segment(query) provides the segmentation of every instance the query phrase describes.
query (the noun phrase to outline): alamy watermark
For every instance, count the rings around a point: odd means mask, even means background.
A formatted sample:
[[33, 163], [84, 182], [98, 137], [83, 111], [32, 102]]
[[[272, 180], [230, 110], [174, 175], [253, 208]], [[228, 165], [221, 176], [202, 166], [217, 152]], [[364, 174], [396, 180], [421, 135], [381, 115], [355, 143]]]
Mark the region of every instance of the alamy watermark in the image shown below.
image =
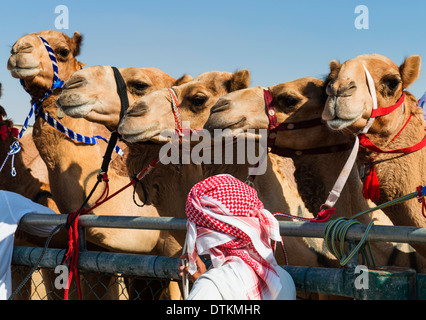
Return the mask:
[[[267, 129], [254, 130], [249, 129], [243, 132], [242, 130], [220, 129], [215, 129], [213, 135], [207, 130], [204, 129], [191, 131], [191, 134], [184, 134], [180, 139], [175, 130], [166, 130], [160, 133], [160, 140], [166, 142], [160, 150], [159, 157], [161, 164], [212, 164], [217, 165], [228, 164], [230, 165], [247, 164], [252, 166], [248, 168], [248, 175], [261, 175], [265, 173], [267, 168], [266, 156], [267, 152]], [[189, 122], [183, 122], [183, 128], [189, 128]]]
[[354, 13], [359, 15], [355, 18], [354, 24], [355, 28], [359, 30], [365, 29], [369, 29], [369, 10], [367, 6], [363, 5], [359, 5], [355, 7], [355, 9]]
[[355, 274], [359, 274], [355, 279], [354, 285], [355, 289], [360, 290], [365, 290], [369, 289], [369, 276], [368, 269], [366, 266], [362, 265], [357, 265], [355, 268], [354, 272]]
[[56, 30], [68, 30], [69, 28], [69, 10], [67, 6], [63, 5], [58, 5], [57, 7], [56, 5], [54, 12], [59, 15], [55, 18], [54, 26], [55, 25]]

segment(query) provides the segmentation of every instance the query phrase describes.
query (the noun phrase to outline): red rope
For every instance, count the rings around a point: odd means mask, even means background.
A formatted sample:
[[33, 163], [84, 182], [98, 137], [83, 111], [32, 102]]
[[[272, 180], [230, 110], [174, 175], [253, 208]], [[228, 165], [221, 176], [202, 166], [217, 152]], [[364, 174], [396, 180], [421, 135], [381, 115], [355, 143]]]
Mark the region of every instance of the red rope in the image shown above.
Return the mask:
[[81, 289], [79, 280], [78, 267], [79, 250], [78, 233], [78, 220], [80, 215], [86, 214], [98, 207], [124, 190], [143, 178], [158, 164], [159, 160], [153, 160], [149, 165], [139, 172], [140, 173], [127, 184], [109, 196], [109, 180], [107, 174], [103, 173], [102, 179], [105, 183], [105, 187], [100, 197], [95, 201], [95, 205], [87, 209], [83, 209], [77, 217], [78, 210], [68, 215], [69, 233], [68, 248], [63, 264], [68, 261], [69, 269], [69, 273], [68, 280], [64, 295], [64, 300], [68, 300], [69, 292], [69, 288], [74, 275], [75, 275], [78, 292], [79, 300], [82, 299]]
[[330, 218], [331, 214], [335, 213], [336, 208], [329, 208], [327, 209], [321, 209], [319, 213], [318, 211], [317, 217], [313, 218], [306, 218], [285, 213], [281, 213], [279, 212], [272, 214], [275, 216], [285, 217], [302, 221], [316, 223], [320, 223], [325, 222]]

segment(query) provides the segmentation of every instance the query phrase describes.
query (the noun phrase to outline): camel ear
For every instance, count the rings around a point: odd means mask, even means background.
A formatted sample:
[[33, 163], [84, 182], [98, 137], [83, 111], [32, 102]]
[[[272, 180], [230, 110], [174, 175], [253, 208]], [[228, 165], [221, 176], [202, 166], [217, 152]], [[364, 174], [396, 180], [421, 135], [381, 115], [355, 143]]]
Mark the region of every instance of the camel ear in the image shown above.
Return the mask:
[[1, 105], [0, 108], [0, 120], [2, 120], [4, 119], [2, 118], [7, 116], [7, 114], [5, 110]]
[[420, 74], [421, 62], [421, 57], [418, 55], [414, 55], [405, 59], [404, 63], [399, 67], [399, 69], [402, 79], [403, 88], [407, 88], [418, 78]]
[[333, 60], [329, 62], [329, 64], [330, 72], [329, 77], [335, 77], [337, 74], [341, 66], [340, 62], [336, 60]]
[[80, 62], [78, 62], [78, 64], [80, 67], [80, 69], [84, 69], [82, 68], [87, 64]]
[[74, 44], [74, 48], [73, 53], [74, 57], [78, 56], [80, 53], [81, 46], [83, 38], [83, 37], [79, 32], [75, 32], [71, 40]]
[[182, 84], [184, 84], [192, 80], [193, 79], [192, 76], [186, 74], [184, 75], [178, 79], [176, 81], [174, 85], [174, 86], [178, 86]]
[[250, 74], [249, 70], [239, 70], [233, 74], [232, 78], [229, 82], [229, 90], [227, 91], [231, 92], [243, 89], [248, 88], [250, 84]]

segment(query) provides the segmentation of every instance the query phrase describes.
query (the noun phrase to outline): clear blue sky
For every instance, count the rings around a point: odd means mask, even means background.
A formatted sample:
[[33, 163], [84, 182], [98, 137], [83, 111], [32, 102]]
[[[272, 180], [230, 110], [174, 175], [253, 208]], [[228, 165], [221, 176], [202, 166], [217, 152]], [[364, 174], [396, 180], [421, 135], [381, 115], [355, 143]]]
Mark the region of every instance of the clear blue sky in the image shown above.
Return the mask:
[[[328, 62], [333, 59], [344, 61], [360, 54], [373, 53], [384, 54], [400, 65], [408, 55], [421, 54], [426, 68], [426, 0], [355, 0], [291, 0], [225, 0], [207, 1], [203, 0], [119, 1], [42, 0], [38, 1], [21, 0], [7, 2], [0, 10], [0, 81], [3, 85], [3, 95], [0, 102], [7, 110], [10, 117], [17, 123], [23, 123], [29, 109], [29, 97], [7, 70], [6, 66], [11, 46], [22, 35], [47, 29], [54, 29], [57, 15], [54, 11], [57, 5], [66, 5], [69, 9], [69, 30], [61, 30], [71, 36], [77, 30], [85, 36], [79, 60], [89, 65], [114, 65], [118, 67], [156, 67], [175, 77], [187, 73], [193, 76], [209, 71], [216, 70], [233, 72], [238, 69], [250, 69], [252, 77], [252, 85], [268, 86], [307, 76], [322, 78], [328, 73]], [[357, 30], [353, 24], [358, 15], [354, 11], [357, 5], [366, 5], [369, 10], [369, 30]], [[409, 89], [417, 98], [426, 91], [426, 77], [423, 71], [420, 77]]]

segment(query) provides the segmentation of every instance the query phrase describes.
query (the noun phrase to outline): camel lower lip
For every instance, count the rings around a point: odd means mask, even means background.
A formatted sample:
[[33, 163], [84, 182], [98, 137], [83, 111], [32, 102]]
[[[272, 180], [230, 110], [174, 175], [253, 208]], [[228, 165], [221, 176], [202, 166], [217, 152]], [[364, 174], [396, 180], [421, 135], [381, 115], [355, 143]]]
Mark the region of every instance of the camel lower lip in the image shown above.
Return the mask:
[[354, 123], [357, 119], [342, 119], [337, 117], [335, 118], [327, 121], [327, 124], [331, 129], [336, 130], [341, 130], [349, 126]]
[[[65, 100], [65, 98], [62, 98], [60, 97], [56, 102], [57, 106], [61, 108], [64, 112], [73, 113], [73, 111], [77, 112], [82, 111], [79, 109], [81, 109], [94, 104], [96, 102], [96, 98], [94, 98], [84, 102], [79, 101], [74, 103], [63, 104], [63, 99]], [[62, 104], [61, 102], [62, 99]], [[89, 111], [88, 109], [87, 112]]]
[[226, 124], [221, 128], [218, 129], [238, 129], [242, 127], [245, 123], [246, 121], [246, 117], [244, 117], [240, 119], [231, 123]]
[[13, 77], [18, 78], [23, 78], [34, 77], [39, 73], [40, 69], [37, 67], [32, 67], [24, 68], [20, 67], [16, 67], [12, 69], [11, 73]]
[[132, 143], [141, 142], [145, 142], [158, 136], [160, 132], [157, 130], [149, 133], [142, 132], [138, 133], [129, 133], [131, 134], [121, 133], [121, 135], [122, 139], [128, 142]]

